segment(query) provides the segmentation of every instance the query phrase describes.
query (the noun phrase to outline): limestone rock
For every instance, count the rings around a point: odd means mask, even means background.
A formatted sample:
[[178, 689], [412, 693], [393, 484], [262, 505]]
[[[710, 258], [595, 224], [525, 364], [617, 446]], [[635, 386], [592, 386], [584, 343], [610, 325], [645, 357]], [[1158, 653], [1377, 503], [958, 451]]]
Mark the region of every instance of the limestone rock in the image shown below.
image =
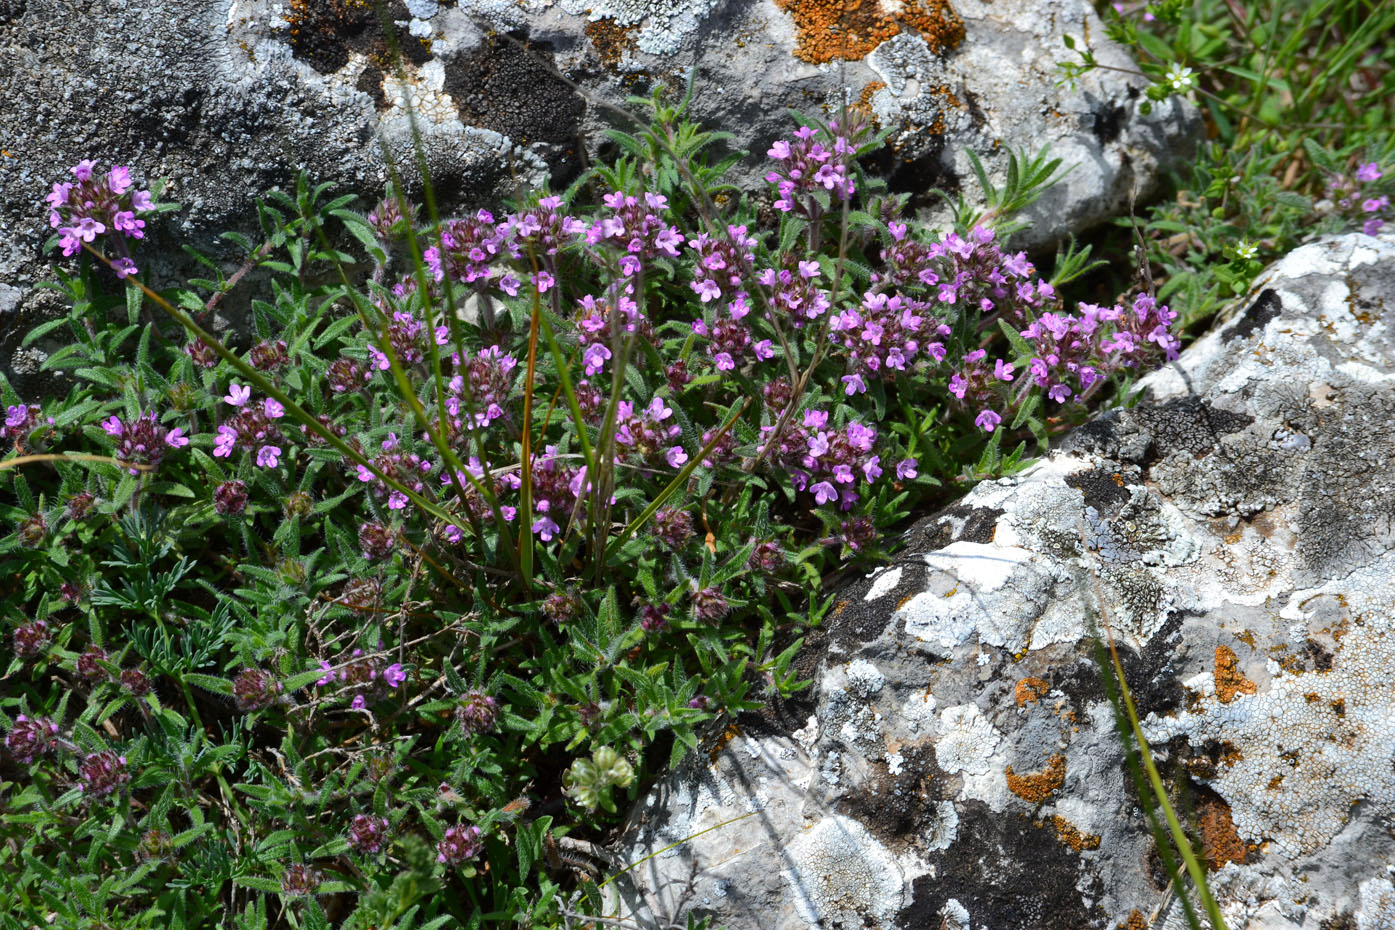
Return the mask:
[[1199, 835], [1229, 927], [1275, 930], [1386, 926], [1395, 915], [1395, 768], [1395, 361], [1395, 240], [1352, 235], [1303, 246], [1266, 271], [1237, 314], [1144, 382], [1145, 400], [1077, 429], [1058, 452], [1018, 476], [980, 485], [955, 506], [916, 524], [906, 554], [839, 593], [833, 617], [801, 660], [816, 684], [795, 699], [737, 720], [742, 732], [710, 755], [697, 753], [638, 804], [620, 855], [628, 863], [680, 842], [629, 873], [616, 908], [644, 921], [707, 913], [726, 928], [1089, 928], [1186, 927], [1142, 818], [1094, 659], [1091, 633], [1109, 623], [1159, 764], [1183, 784], [1187, 817]]
[[132, 165], [137, 181], [170, 178], [169, 198], [186, 205], [180, 219], [162, 219], [141, 263], [161, 280], [189, 270], [160, 262], [186, 244], [227, 259], [214, 236], [230, 228], [254, 233], [253, 197], [291, 180], [298, 168], [345, 191], [374, 197], [388, 179], [387, 152], [408, 177], [414, 173], [408, 100], [417, 114], [422, 146], [446, 212], [577, 175], [584, 142], [595, 150], [608, 126], [632, 127], [624, 99], [661, 81], [679, 84], [696, 72], [695, 116], [753, 153], [740, 180], [749, 189], [762, 189], [760, 161], [770, 143], [793, 129], [785, 108], [830, 113], [844, 100], [867, 105], [894, 133], [884, 165], [899, 188], [923, 195], [931, 186], [977, 194], [964, 150], [976, 149], [1001, 181], [1008, 150], [1051, 148], [1074, 171], [1035, 208], [1020, 247], [1046, 244], [1120, 211], [1132, 193], [1146, 197], [1160, 168], [1184, 153], [1200, 125], [1194, 109], [1174, 100], [1141, 114], [1143, 80], [1112, 70], [1087, 75], [1075, 91], [1057, 86], [1067, 33], [1109, 67], [1132, 68], [1127, 52], [1109, 42], [1087, 0], [866, 0], [839, 22], [840, 4], [809, 0], [389, 0], [380, 6], [399, 37], [406, 73], [393, 74], [391, 48], [375, 3], [305, 0], [104, 0], [76, 9], [57, 0], [0, 3], [0, 123], [8, 155], [0, 161], [0, 283], [26, 291], [26, 319], [34, 282], [50, 274], [42, 196], [69, 166], [86, 157]]

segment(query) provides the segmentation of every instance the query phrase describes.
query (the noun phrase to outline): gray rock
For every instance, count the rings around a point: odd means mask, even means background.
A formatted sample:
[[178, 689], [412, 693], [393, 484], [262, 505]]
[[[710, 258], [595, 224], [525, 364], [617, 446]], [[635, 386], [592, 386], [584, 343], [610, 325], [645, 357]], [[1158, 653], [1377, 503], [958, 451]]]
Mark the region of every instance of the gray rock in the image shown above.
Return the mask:
[[739, 719], [740, 735], [688, 761], [638, 803], [619, 855], [628, 864], [677, 843], [628, 873], [611, 910], [653, 927], [694, 912], [728, 928], [1087, 928], [1186, 927], [1179, 900], [1160, 871], [1093, 657], [1093, 633], [1109, 623], [1159, 765], [1183, 786], [1184, 807], [1212, 862], [1210, 882], [1230, 927], [1274, 930], [1389, 926], [1395, 919], [1395, 584], [1395, 279], [1395, 239], [1350, 235], [1303, 246], [1266, 271], [1234, 316], [1149, 378], [1141, 405], [1100, 417], [1071, 435], [1063, 449], [1017, 476], [980, 485], [956, 505], [916, 525], [906, 554], [839, 593], [831, 620], [800, 659], [815, 684], [809, 692]]
[[[792, 129], [785, 108], [832, 112], [846, 99], [865, 102], [894, 133], [888, 163], [899, 188], [923, 194], [934, 185], [976, 196], [964, 149], [976, 149], [1001, 181], [1009, 149], [1051, 149], [1075, 170], [1033, 210], [1020, 247], [1046, 244], [1118, 212], [1133, 194], [1147, 196], [1161, 167], [1185, 153], [1200, 124], [1194, 109], [1175, 100], [1140, 113], [1142, 80], [1113, 70], [1087, 75], [1076, 90], [1058, 88], [1058, 63], [1072, 57], [1061, 39], [1070, 33], [1109, 67], [1132, 68], [1128, 54], [1103, 38], [1103, 28], [1086, 0], [976, 0], [863, 3], [855, 22], [834, 37], [821, 0], [456, 0], [391, 0], [386, 4], [406, 59], [405, 84], [383, 70], [391, 55], [373, 4], [301, 0], [105, 0], [77, 10], [57, 0], [0, 3], [0, 123], [10, 157], [0, 159], [0, 282], [26, 291], [52, 271], [42, 200], [51, 183], [81, 158], [130, 164], [138, 181], [169, 178], [168, 196], [187, 207], [178, 219], [162, 219], [141, 260], [160, 285], [189, 272], [178, 246], [186, 243], [228, 262], [233, 258], [214, 237], [228, 228], [256, 232], [253, 198], [303, 169], [343, 190], [376, 197], [390, 175], [385, 153], [413, 175], [408, 97], [418, 117], [423, 151], [447, 211], [575, 175], [582, 168], [581, 142], [600, 143], [603, 129], [634, 118], [625, 96], [696, 73], [695, 116], [754, 153], [740, 179], [748, 189], [761, 189], [761, 153]], [[856, 61], [828, 60], [844, 40], [855, 46]]]

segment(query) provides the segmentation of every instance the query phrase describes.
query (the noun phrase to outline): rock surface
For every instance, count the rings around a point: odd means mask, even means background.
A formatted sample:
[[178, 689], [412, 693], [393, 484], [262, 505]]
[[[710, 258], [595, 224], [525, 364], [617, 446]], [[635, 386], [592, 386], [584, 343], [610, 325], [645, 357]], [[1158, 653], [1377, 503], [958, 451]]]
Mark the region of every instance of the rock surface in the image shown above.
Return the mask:
[[906, 554], [842, 592], [817, 645], [800, 658], [816, 685], [793, 700], [737, 721], [741, 732], [707, 755], [697, 754], [638, 804], [621, 860], [630, 863], [679, 842], [632, 871], [616, 910], [654, 923], [695, 912], [730, 930], [804, 928], [1185, 928], [1138, 806], [1092, 652], [1091, 630], [1108, 621], [1160, 766], [1183, 788], [1184, 808], [1211, 867], [1210, 881], [1231, 928], [1328, 930], [1395, 926], [1395, 432], [1395, 240], [1352, 235], [1304, 246], [1265, 272], [1241, 312], [1146, 380], [1141, 405], [1101, 417], [1072, 434], [1062, 450], [1018, 476], [981, 485], [956, 505], [915, 525]]
[[[695, 117], [710, 126], [735, 132], [735, 145], [755, 152], [743, 181], [760, 189], [759, 154], [793, 127], [784, 108], [826, 112], [850, 95], [895, 130], [886, 164], [899, 188], [923, 195], [932, 185], [976, 195], [965, 150], [976, 149], [1001, 179], [1008, 149], [1038, 150], [1045, 144], [1075, 170], [1036, 207], [1022, 247], [1048, 243], [1118, 212], [1133, 193], [1145, 198], [1161, 166], [1184, 153], [1200, 125], [1194, 109], [1175, 99], [1141, 115], [1143, 79], [1109, 70], [1087, 75], [1076, 91], [1057, 86], [1059, 62], [1074, 58], [1062, 41], [1068, 33], [1110, 67], [1132, 68], [1128, 53], [1109, 42], [1086, 0], [867, 0], [856, 5], [824, 0], [387, 0], [383, 12], [396, 26], [406, 64], [406, 85], [392, 75], [390, 44], [373, 3], [354, 0], [97, 0], [77, 6], [57, 0], [0, 0], [0, 125], [7, 154], [0, 161], [0, 285], [24, 291], [16, 334], [52, 308], [31, 287], [49, 274], [42, 196], [67, 167], [86, 157], [131, 164], [138, 180], [170, 178], [169, 197], [187, 207], [180, 220], [164, 219], [146, 254], [179, 255], [178, 242], [216, 253], [218, 232], [256, 229], [251, 200], [305, 167], [315, 180], [373, 197], [386, 182], [385, 150], [400, 164], [413, 165], [407, 97], [418, 113], [424, 151], [446, 211], [578, 173], [582, 140], [599, 143], [603, 128], [625, 122], [625, 97], [696, 72]], [[0, 364], [9, 365], [12, 346], [0, 346]]]

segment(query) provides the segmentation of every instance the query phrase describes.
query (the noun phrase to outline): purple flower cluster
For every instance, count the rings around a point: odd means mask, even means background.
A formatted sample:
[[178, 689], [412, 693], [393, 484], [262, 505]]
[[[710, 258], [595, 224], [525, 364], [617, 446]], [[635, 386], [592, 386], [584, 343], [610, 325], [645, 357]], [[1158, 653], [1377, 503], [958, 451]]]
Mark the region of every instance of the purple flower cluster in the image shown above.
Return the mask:
[[[880, 456], [872, 453], [877, 437], [877, 429], [852, 420], [841, 429], [829, 428], [829, 414], [823, 410], [805, 410], [802, 426], [787, 425], [768, 457], [773, 464], [788, 470], [790, 482], [797, 491], [808, 492], [819, 506], [838, 501], [841, 510], [850, 510], [861, 497], [855, 489], [858, 481], [873, 482], [881, 476]], [[768, 425], [761, 430], [768, 434], [775, 428]]]
[[[561, 212], [563, 202], [560, 196], [550, 195], [539, 198], [534, 207], [506, 217], [501, 226], [508, 239], [509, 254], [516, 259], [522, 257], [526, 251], [532, 251], [542, 262], [545, 267], [554, 267], [554, 258], [559, 251], [585, 232], [586, 226], [582, 221]], [[501, 284], [504, 290], [513, 294]]]
[[634, 404], [628, 401], [620, 401], [617, 406], [615, 441], [621, 448], [620, 456], [622, 460], [637, 459], [643, 462], [654, 463], [660, 458], [673, 468], [680, 468], [690, 458], [681, 446], [670, 442], [681, 434], [681, 427], [671, 421], [673, 410], [666, 405], [662, 398], [654, 397], [648, 406], [636, 411]]
[[79, 772], [82, 782], [83, 791], [91, 797], [104, 797], [130, 781], [131, 775], [128, 769], [126, 757], [112, 750], [103, 750], [86, 756], [79, 766]]
[[812, 195], [820, 190], [840, 201], [848, 200], [856, 189], [849, 171], [855, 152], [848, 136], [839, 133], [837, 122], [830, 125], [833, 135], [831, 151], [818, 140], [820, 134], [810, 127], [802, 127], [794, 132], [794, 141], [779, 140], [766, 152], [769, 157], [779, 163], [779, 167], [766, 174], [765, 181], [776, 186], [779, 196], [773, 206], [782, 212], [794, 212], [812, 218], [820, 217], [822, 210]]
[[584, 238], [588, 245], [614, 245], [623, 252], [619, 265], [622, 277], [633, 278], [651, 261], [660, 256], [676, 259], [686, 238], [663, 217], [669, 205], [665, 196], [647, 192], [637, 196], [617, 190], [603, 197], [603, 202], [611, 214], [597, 217], [584, 231]]
[[134, 188], [128, 166], [114, 166], [103, 176], [92, 160], [83, 160], [70, 169], [76, 181], [55, 183], [45, 199], [50, 209], [49, 224], [60, 233], [60, 246], [65, 257], [75, 255], [84, 243], [93, 243], [98, 235], [105, 235], [119, 254], [111, 263], [118, 277], [124, 278], [139, 271], [129, 255], [128, 240], [144, 238], [145, 221], [137, 216], [154, 210], [150, 192]]
[[17, 440], [28, 434], [38, 423], [42, 408], [37, 405], [28, 405], [21, 404], [7, 406], [3, 432], [4, 437], [8, 439]]
[[322, 659], [320, 665], [325, 674], [315, 683], [323, 688], [339, 681], [342, 691], [355, 693], [350, 705], [355, 709], [363, 709], [370, 698], [375, 700], [386, 696], [387, 692], [397, 689], [407, 680], [407, 674], [400, 663], [393, 663], [385, 666], [378, 656], [366, 655], [362, 649], [354, 649], [348, 658], [337, 667]]
[[481, 837], [482, 831], [478, 826], [457, 824], [447, 828], [437, 846], [437, 861], [453, 867], [479, 855], [483, 848]]
[[582, 358], [586, 377], [593, 377], [603, 371], [613, 354], [609, 346], [612, 326], [626, 333], [636, 333], [645, 338], [653, 338], [649, 323], [640, 311], [639, 306], [627, 293], [634, 287], [628, 284], [623, 293], [614, 285], [609, 290], [610, 297], [599, 300], [589, 293], [578, 300], [579, 310], [574, 320], [579, 342], [583, 350]]
[[214, 457], [228, 457], [239, 446], [248, 451], [255, 451], [256, 464], [261, 467], [275, 467], [282, 452], [280, 444], [284, 440], [275, 421], [284, 415], [283, 405], [271, 398], [265, 398], [261, 404], [250, 403], [251, 388], [233, 383], [223, 401], [238, 409], [235, 414], [218, 428], [213, 451]]
[[1023, 252], [1008, 255], [1003, 253], [991, 228], [976, 225], [965, 238], [951, 232], [935, 243], [922, 243], [911, 237], [905, 223], [891, 222], [889, 226], [893, 242], [880, 253], [887, 267], [873, 275], [873, 290], [900, 289], [904, 299], [912, 300], [911, 308], [919, 312], [931, 309], [927, 305], [915, 302], [922, 295], [929, 295], [941, 305], [972, 308], [984, 313], [996, 312], [1018, 324], [1056, 298], [1055, 291], [1048, 282], [1032, 279], [1035, 269]]
[[[427, 357], [426, 324], [412, 314], [400, 310], [394, 311], [386, 332], [388, 343], [399, 364], [405, 367], [422, 362]], [[389, 356], [374, 344], [367, 347], [372, 370], [386, 371], [391, 368]], [[434, 331], [435, 345], [444, 347], [449, 341], [449, 328], [439, 324]]]
[[1170, 361], [1177, 357], [1181, 342], [1169, 331], [1178, 314], [1146, 294], [1139, 294], [1128, 309], [1116, 304], [1110, 308], [1081, 303], [1078, 315], [1045, 313], [1020, 333], [1038, 353], [1029, 361], [1029, 370], [1034, 383], [1058, 403], [1082, 398], [1096, 382], [1121, 369], [1154, 363], [1161, 357]]
[[494, 421], [506, 416], [506, 406], [513, 383], [518, 360], [495, 344], [488, 347], [471, 357], [467, 355], [463, 365], [458, 354], [451, 357], [458, 373], [450, 379], [446, 407], [452, 431], [458, 436], [461, 431], [487, 427]]
[[442, 281], [448, 274], [453, 282], [481, 287], [490, 283], [494, 275], [492, 264], [500, 259], [506, 236], [505, 231], [496, 226], [494, 217], [488, 210], [480, 209], [473, 217], [446, 221], [442, 224], [440, 245], [427, 248], [422, 256], [436, 281]]
[[497, 722], [498, 706], [495, 698], [477, 689], [472, 689], [463, 695], [456, 709], [456, 717], [466, 735], [489, 732], [493, 730]]
[[796, 255], [787, 253], [783, 263], [788, 267], [764, 269], [756, 275], [757, 282], [769, 289], [769, 305], [781, 311], [795, 331], [801, 329], [808, 323], [820, 319], [831, 307], [829, 296], [817, 284], [822, 272], [818, 262], [799, 259]]
[[829, 324], [832, 342], [842, 348], [850, 374], [842, 378], [848, 396], [866, 391], [864, 375], [889, 381], [900, 375], [909, 373], [913, 367], [927, 359], [934, 362], [942, 361], [946, 352], [943, 340], [952, 333], [949, 326], [926, 311], [923, 302], [912, 301], [899, 295], [867, 291], [858, 308], [848, 308], [833, 316]]
[[[420, 494], [426, 490], [421, 476], [429, 473], [434, 467], [433, 463], [415, 454], [400, 451], [400, 441], [395, 433], [391, 433], [381, 444], [382, 452], [373, 458], [372, 464], [384, 475]], [[358, 480], [371, 486], [374, 496], [380, 498], [387, 495], [387, 507], [391, 510], [405, 509], [410, 500], [406, 494], [395, 488], [391, 488], [364, 465], [360, 464], [355, 467]]]
[[745, 300], [747, 296], [742, 289], [743, 283], [754, 262], [754, 249], [757, 244], [756, 237], [749, 235], [746, 225], [727, 225], [726, 237], [713, 237], [704, 232], [689, 241], [689, 247], [697, 253], [693, 268], [693, 280], [690, 286], [704, 305], [730, 294], [729, 301]]
[[116, 440], [115, 458], [128, 466], [129, 474], [138, 475], [142, 466], [153, 469], [163, 460], [168, 448], [180, 448], [189, 444], [189, 439], [183, 435], [182, 428], [168, 429], [160, 424], [153, 411], [145, 413], [128, 424], [114, 415], [101, 423], [102, 429]]
[[348, 842], [352, 848], [365, 853], [377, 853], [388, 840], [390, 825], [387, 818], [357, 813], [352, 820], [348, 833]]
[[22, 764], [29, 764], [35, 761], [41, 756], [51, 753], [60, 745], [59, 730], [58, 724], [48, 718], [42, 717], [31, 718], [23, 714], [18, 714], [5, 740], [6, 749]]
[[1366, 188], [1384, 176], [1377, 162], [1361, 163], [1350, 178], [1340, 174], [1330, 179], [1327, 191], [1328, 198], [1334, 203], [1339, 211], [1361, 222], [1362, 231], [1367, 235], [1376, 236], [1385, 224], [1384, 215], [1391, 209], [1390, 197]]
[[279, 681], [261, 670], [252, 668], [243, 668], [233, 680], [232, 690], [238, 710], [244, 713], [248, 713], [269, 707], [281, 699], [282, 686]]

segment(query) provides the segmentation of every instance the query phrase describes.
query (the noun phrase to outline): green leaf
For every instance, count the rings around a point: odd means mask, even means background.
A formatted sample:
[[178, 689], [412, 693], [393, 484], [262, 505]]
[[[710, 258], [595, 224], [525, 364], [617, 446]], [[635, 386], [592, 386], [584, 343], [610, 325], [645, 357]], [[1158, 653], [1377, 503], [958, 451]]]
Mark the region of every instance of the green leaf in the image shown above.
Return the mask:
[[215, 676], [193, 673], [186, 673], [181, 677], [185, 683], [198, 687], [210, 692], [227, 696], [232, 696], [233, 692], [232, 683], [227, 679]]

